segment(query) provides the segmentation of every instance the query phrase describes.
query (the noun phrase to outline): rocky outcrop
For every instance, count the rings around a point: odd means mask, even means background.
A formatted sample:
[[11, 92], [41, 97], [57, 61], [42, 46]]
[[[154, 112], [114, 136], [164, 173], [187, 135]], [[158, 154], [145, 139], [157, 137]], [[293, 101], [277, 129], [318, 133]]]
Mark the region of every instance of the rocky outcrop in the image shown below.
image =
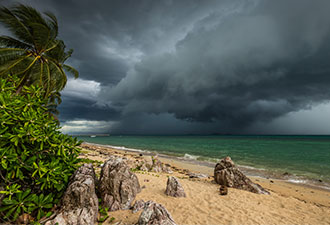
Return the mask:
[[135, 213], [136, 213], [141, 210], [144, 209], [145, 205], [145, 204], [144, 200], [137, 200], [134, 204], [132, 208], [132, 212]]
[[152, 166], [151, 171], [154, 172], [158, 172], [173, 173], [171, 169], [160, 161], [157, 156], [153, 156], [152, 159]]
[[166, 165], [159, 160], [157, 156], [152, 156], [150, 161], [145, 159], [143, 160], [138, 160], [136, 161], [134, 166], [133, 169], [137, 169], [143, 171], [149, 172], [164, 173], [169, 173], [169, 174], [173, 173], [173, 172], [170, 167]]
[[141, 190], [140, 185], [138, 179], [136, 175], [130, 171], [130, 169], [122, 158], [110, 157], [110, 159], [105, 162], [102, 168], [100, 178], [98, 191], [99, 191], [102, 201], [102, 205], [109, 208], [110, 211], [115, 211], [121, 209], [129, 209], [136, 196]]
[[167, 185], [165, 193], [166, 195], [174, 197], [186, 197], [186, 195], [183, 188], [177, 179], [177, 178], [170, 176], [167, 181]]
[[174, 225], [176, 224], [172, 218], [169, 212], [160, 204], [158, 204], [152, 201], [148, 201], [147, 203], [146, 201], [145, 207], [143, 211], [140, 216], [137, 224], [140, 225], [167, 225]]
[[98, 199], [95, 192], [95, 173], [92, 164], [84, 164], [75, 172], [71, 178], [70, 182], [66, 191], [61, 201], [61, 207], [59, 212], [53, 220], [47, 222], [46, 225], [64, 224], [77, 225], [89, 224], [93, 224], [97, 221], [98, 211]]
[[230, 157], [226, 157], [216, 164], [214, 171], [214, 178], [216, 182], [216, 183], [229, 187], [246, 190], [254, 193], [263, 194], [269, 194], [269, 192], [268, 192], [259, 185], [254, 183], [247, 177], [241, 172], [231, 159]]

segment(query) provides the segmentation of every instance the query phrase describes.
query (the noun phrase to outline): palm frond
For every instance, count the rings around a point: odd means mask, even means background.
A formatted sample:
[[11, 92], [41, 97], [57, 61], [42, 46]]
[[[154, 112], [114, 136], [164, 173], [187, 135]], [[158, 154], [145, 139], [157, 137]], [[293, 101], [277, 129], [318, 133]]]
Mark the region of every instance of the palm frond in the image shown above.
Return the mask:
[[[15, 60], [19, 60], [21, 57], [25, 57], [26, 55], [24, 50], [22, 51], [10, 51], [6, 50], [8, 51], [0, 51], [0, 68], [4, 68], [5, 67], [11, 64], [11, 62]], [[1, 69], [0, 70], [1, 72]]]
[[0, 7], [0, 22], [14, 35], [19, 39], [23, 40], [26, 43], [33, 44], [33, 39], [32, 35], [27, 27], [16, 17], [14, 13], [7, 8], [5, 7]]
[[57, 45], [53, 48], [52, 49], [47, 51], [46, 56], [50, 58], [59, 63], [63, 63], [65, 59], [66, 55], [65, 54], [65, 45], [63, 41], [61, 40], [55, 40], [57, 41]]
[[42, 24], [38, 23], [30, 23], [29, 26], [30, 27], [32, 28], [32, 33], [34, 37], [35, 48], [36, 48], [38, 52], [40, 52], [47, 49], [49, 41], [50, 41], [50, 31], [48, 27]]
[[15, 5], [12, 10], [12, 11], [24, 24], [33, 23], [38, 23], [47, 26], [47, 23], [41, 14], [41, 13], [32, 7], [26, 5], [21, 4]]
[[54, 86], [55, 90], [60, 91], [65, 87], [67, 80], [66, 74], [65, 73], [61, 67], [56, 62], [52, 61], [50, 61], [50, 65], [52, 65], [54, 69], [53, 71], [55, 71], [52, 73], [57, 73], [57, 76], [54, 76], [52, 80], [54, 82]]
[[65, 70], [73, 75], [76, 80], [79, 76], [79, 72], [74, 68], [68, 65], [64, 64], [62, 66], [64, 69]]
[[44, 14], [50, 19], [47, 21], [48, 25], [51, 29], [51, 36], [54, 40], [57, 37], [58, 33], [58, 22], [56, 17], [53, 13], [49, 12], [45, 12]]
[[16, 58], [18, 58], [23, 55], [26, 55], [26, 51], [24, 49], [14, 48], [0, 48], [0, 65], [1, 65], [7, 62]]
[[13, 60], [13, 62], [9, 65], [8, 66], [6, 65], [5, 69], [0, 72], [0, 76], [1, 75], [7, 72], [8, 72], [13, 68], [23, 61], [24, 60], [31, 56], [32, 55], [27, 55], [25, 56], [24, 56], [15, 60]]
[[7, 36], [3, 35], [5, 36], [0, 36], [0, 46], [4, 48], [9, 48], [7, 47], [13, 48], [17, 48], [26, 49], [32, 49], [32, 46], [23, 42], [8, 36]]

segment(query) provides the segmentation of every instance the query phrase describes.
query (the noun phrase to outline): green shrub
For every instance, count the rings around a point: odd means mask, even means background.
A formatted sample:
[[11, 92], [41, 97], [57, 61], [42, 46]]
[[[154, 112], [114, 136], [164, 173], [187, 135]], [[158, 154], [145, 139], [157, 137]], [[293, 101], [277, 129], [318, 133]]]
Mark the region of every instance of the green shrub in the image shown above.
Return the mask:
[[24, 87], [22, 92], [18, 96], [16, 93], [15, 83], [18, 80], [10, 78], [5, 80], [0, 78], [0, 187], [2, 187], [0, 193], [2, 201], [0, 204], [0, 222], [9, 221], [15, 221], [22, 213], [27, 213], [34, 217], [36, 221], [51, 214], [51, 209], [59, 200], [66, 188], [69, 179], [78, 166], [79, 161], [78, 157], [80, 149], [76, 147], [81, 144], [75, 139], [67, 135], [61, 134], [58, 121], [48, 112], [46, 106], [48, 101], [44, 99], [44, 90], [35, 86]]

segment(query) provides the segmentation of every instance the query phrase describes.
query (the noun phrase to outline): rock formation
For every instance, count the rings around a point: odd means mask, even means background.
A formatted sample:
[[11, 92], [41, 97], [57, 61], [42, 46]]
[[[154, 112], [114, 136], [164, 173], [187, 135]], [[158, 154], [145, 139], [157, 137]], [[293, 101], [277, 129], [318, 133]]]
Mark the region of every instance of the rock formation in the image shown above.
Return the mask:
[[154, 172], [158, 172], [173, 173], [171, 169], [160, 161], [157, 156], [153, 156], [152, 159], [152, 166], [151, 171]]
[[92, 164], [84, 164], [75, 172], [71, 178], [70, 182], [66, 191], [61, 201], [61, 207], [59, 212], [53, 220], [47, 222], [46, 225], [65, 224], [76, 225], [89, 224], [93, 224], [97, 221], [98, 211], [98, 199], [95, 192], [95, 173]]
[[141, 210], [145, 207], [145, 203], [144, 200], [137, 200], [134, 204], [132, 208], [132, 212], [135, 213]]
[[140, 185], [137, 176], [131, 172], [129, 168], [122, 158], [112, 157], [105, 162], [102, 168], [101, 173], [98, 190], [100, 194], [102, 200], [102, 204], [104, 207], [108, 207], [110, 211], [113, 211], [121, 209], [129, 209], [131, 206], [131, 204], [135, 198], [137, 193], [141, 191]]
[[165, 193], [167, 195], [175, 197], [186, 197], [186, 195], [183, 188], [177, 179], [177, 178], [170, 176], [167, 181], [167, 185]]
[[151, 172], [161, 173], [162, 172], [171, 174], [173, 172], [170, 167], [166, 165], [159, 160], [157, 156], [152, 156], [150, 161], [145, 159], [140, 161], [141, 160], [137, 160], [134, 164], [132, 168], [135, 169], [135, 168], [142, 171]]
[[254, 183], [248, 178], [239, 170], [231, 159], [230, 157], [226, 157], [216, 164], [214, 171], [214, 178], [216, 182], [216, 183], [229, 187], [246, 190], [254, 193], [263, 194], [269, 194], [269, 192], [268, 192], [259, 185]]
[[176, 225], [169, 212], [160, 204], [158, 204], [152, 201], [148, 201], [147, 203], [146, 201], [145, 207], [143, 211], [140, 216], [137, 224], [140, 225], [157, 225]]

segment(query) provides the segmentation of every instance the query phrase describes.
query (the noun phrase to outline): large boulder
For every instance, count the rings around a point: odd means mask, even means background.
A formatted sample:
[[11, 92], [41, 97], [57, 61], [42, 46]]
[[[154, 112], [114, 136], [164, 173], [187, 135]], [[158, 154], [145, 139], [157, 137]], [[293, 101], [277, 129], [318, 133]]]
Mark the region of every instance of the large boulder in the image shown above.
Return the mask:
[[99, 186], [99, 192], [102, 200], [102, 204], [104, 207], [108, 207], [110, 211], [114, 211], [122, 209], [129, 209], [136, 196], [141, 190], [140, 185], [138, 179], [136, 175], [130, 171], [130, 169], [122, 158], [112, 157], [105, 162], [102, 168], [100, 177]]
[[176, 225], [169, 212], [160, 204], [158, 204], [152, 201], [149, 201], [145, 203], [145, 207], [142, 213], [141, 213], [137, 224], [140, 225]]
[[177, 179], [177, 178], [170, 176], [167, 181], [167, 185], [166, 189], [165, 194], [174, 197], [186, 197], [186, 195], [183, 188]]
[[246, 190], [254, 193], [263, 194], [269, 194], [269, 192], [264, 189], [259, 185], [253, 182], [241, 172], [231, 159], [230, 157], [226, 157], [216, 164], [214, 171], [214, 178], [216, 182], [216, 183], [229, 187]]
[[71, 225], [87, 225], [96, 223], [98, 214], [98, 198], [95, 192], [95, 184], [96, 178], [94, 170], [92, 164], [84, 164], [72, 176], [67, 189], [61, 201], [61, 207], [59, 212], [53, 220], [47, 222], [46, 225], [64, 224]]

